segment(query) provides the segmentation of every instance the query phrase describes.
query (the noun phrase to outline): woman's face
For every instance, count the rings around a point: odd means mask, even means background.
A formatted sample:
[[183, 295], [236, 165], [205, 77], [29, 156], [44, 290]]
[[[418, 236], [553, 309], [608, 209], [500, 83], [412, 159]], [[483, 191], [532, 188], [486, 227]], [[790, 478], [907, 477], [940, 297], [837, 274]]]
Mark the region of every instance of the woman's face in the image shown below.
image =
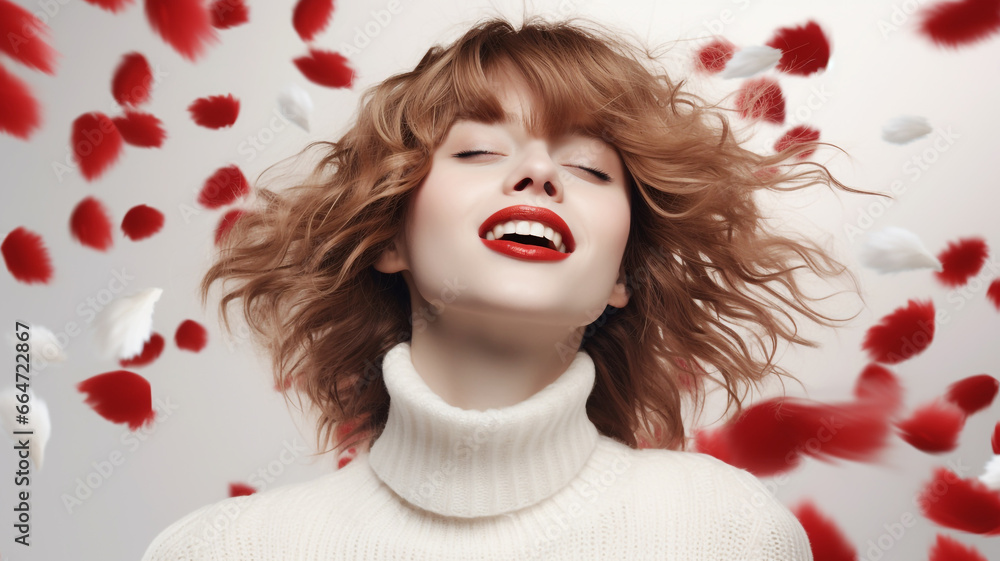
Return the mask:
[[[528, 117], [531, 102], [523, 91], [509, 86], [499, 96], [512, 122], [492, 124], [463, 120], [454, 123], [440, 147], [433, 153], [431, 170], [411, 200], [402, 239], [397, 239], [396, 251], [383, 256], [376, 268], [384, 272], [404, 272], [415, 306], [448, 307], [498, 318], [509, 317], [541, 324], [583, 327], [599, 317], [607, 304], [623, 308], [628, 299], [620, 272], [630, 225], [630, 201], [624, 166], [614, 147], [597, 138], [572, 133], [559, 138], [533, 138], [522, 121]], [[514, 234], [507, 234], [513, 222]]]

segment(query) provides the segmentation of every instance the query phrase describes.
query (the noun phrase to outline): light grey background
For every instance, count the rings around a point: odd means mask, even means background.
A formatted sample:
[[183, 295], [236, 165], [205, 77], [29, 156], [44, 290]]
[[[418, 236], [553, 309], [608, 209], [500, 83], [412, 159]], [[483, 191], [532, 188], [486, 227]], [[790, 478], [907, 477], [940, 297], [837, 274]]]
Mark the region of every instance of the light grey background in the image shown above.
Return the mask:
[[[29, 83], [43, 105], [44, 126], [27, 141], [0, 134], [3, 174], [0, 228], [4, 234], [21, 225], [44, 236], [56, 268], [49, 286], [19, 284], [7, 273], [0, 275], [2, 332], [10, 332], [18, 318], [64, 333], [68, 322], [87, 327], [86, 302], [112, 286], [116, 271], [131, 276], [126, 292], [154, 286], [165, 289], [154, 314], [154, 329], [167, 337], [167, 349], [152, 366], [135, 369], [152, 383], [154, 398], [176, 406], [142, 439], [94, 414], [74, 387], [81, 380], [119, 367], [93, 355], [89, 329], [66, 339], [69, 362], [34, 373], [33, 388], [50, 406], [53, 430], [43, 469], [31, 472], [31, 550], [14, 545], [11, 507], [0, 509], [0, 554], [9, 559], [137, 559], [158, 531], [197, 507], [226, 498], [228, 482], [247, 481], [261, 469], [276, 474], [266, 488], [312, 479], [334, 468], [334, 457], [312, 458], [313, 423], [289, 410], [272, 388], [268, 364], [241, 336], [225, 337], [218, 326], [214, 299], [204, 311], [196, 299], [197, 284], [212, 252], [212, 231], [223, 212], [200, 209], [194, 200], [202, 183], [217, 167], [237, 163], [251, 180], [269, 165], [294, 154], [310, 140], [336, 138], [350, 123], [360, 91], [394, 73], [411, 69], [430, 45], [453, 40], [475, 19], [500, 12], [518, 20], [522, 12], [557, 17], [579, 14], [633, 33], [654, 46], [679, 39], [662, 58], [676, 73], [689, 73], [691, 52], [715, 32], [742, 46], [763, 44], [776, 28], [817, 20], [832, 38], [833, 58], [827, 71], [808, 77], [778, 75], [789, 105], [786, 126], [759, 125], [751, 144], [764, 151], [792, 124], [809, 123], [850, 156], [828, 150], [819, 157], [849, 185], [884, 192], [897, 185], [894, 204], [817, 188], [767, 200], [778, 222], [821, 241], [854, 266], [862, 281], [868, 308], [848, 327], [835, 331], [802, 324], [805, 334], [821, 339], [821, 349], [783, 349], [780, 364], [804, 380], [806, 391], [789, 384], [788, 393], [829, 401], [846, 400], [866, 360], [859, 347], [866, 328], [911, 298], [930, 299], [949, 314], [926, 353], [893, 368], [906, 385], [908, 410], [938, 395], [954, 380], [978, 373], [999, 374], [1000, 314], [985, 302], [985, 286], [1000, 273], [984, 269], [965, 295], [938, 286], [927, 271], [881, 276], [860, 267], [855, 256], [861, 237], [848, 235], [847, 224], [868, 231], [892, 225], [913, 229], [936, 254], [950, 241], [975, 234], [1000, 247], [996, 180], [1000, 36], [959, 50], [937, 48], [915, 33], [917, 0], [819, 2], [716, 0], [697, 2], [509, 1], [407, 0], [383, 27], [373, 11], [385, 10], [387, 2], [338, 2], [332, 22], [313, 44], [338, 51], [357, 41], [361, 51], [347, 55], [360, 76], [349, 91], [323, 88], [306, 81], [290, 61], [308, 50], [291, 26], [292, 1], [250, 1], [250, 24], [219, 32], [220, 41], [195, 63], [185, 60], [152, 33], [139, 2], [114, 15], [78, 0], [17, 0], [19, 4], [39, 13], [48, 5], [53, 47], [61, 54], [55, 77], [35, 72], [4, 59], [3, 65]], [[940, 529], [922, 518], [912, 499], [935, 465], [960, 466], [965, 477], [978, 476], [990, 455], [989, 438], [1000, 412], [997, 404], [969, 419], [957, 451], [930, 457], [896, 439], [880, 465], [808, 461], [780, 484], [766, 478], [786, 505], [810, 497], [841, 526], [864, 559], [924, 559], [939, 530], [991, 555], [1000, 556], [998, 541]], [[110, 93], [110, 78], [123, 53], [141, 51], [162, 76], [144, 110], [161, 118], [169, 135], [162, 149], [126, 148], [120, 160], [97, 181], [86, 182], [75, 168], [59, 173], [68, 160], [70, 123], [83, 112], [121, 113]], [[150, 204], [166, 214], [164, 230], [146, 241], [131, 242], [116, 232], [115, 247], [105, 254], [83, 247], [69, 237], [68, 216], [87, 194], [101, 199], [117, 221], [135, 204]], [[192, 124], [185, 107], [196, 98], [227, 93], [241, 99], [240, 117], [232, 128], [212, 131]], [[289, 82], [307, 89], [316, 104], [310, 133], [275, 120], [276, 95]], [[924, 115], [936, 129], [931, 136], [901, 147], [880, 139], [881, 125], [899, 114]], [[179, 351], [171, 340], [177, 324], [191, 317], [210, 329], [210, 345], [199, 354]], [[13, 504], [15, 454], [10, 445], [0, 447], [0, 506]], [[692, 75], [689, 86], [716, 99], [736, 89], [741, 81]], [[70, 512], [63, 503], [89, 476], [101, 484]], [[105, 478], [96, 467], [117, 452], [125, 460]], [[833, 301], [827, 311], [849, 315], [858, 301], [848, 298]], [[878, 538], [908, 516], [917, 521], [900, 535]], [[934, 149], [934, 137], [949, 130], [954, 140], [944, 151]], [[719, 402], [713, 401], [702, 421], [712, 422]], [[13, 350], [5, 342], [2, 357], [13, 365]], [[263, 141], [262, 150], [249, 149], [251, 136]], [[366, 28], [373, 34], [364, 46], [358, 37]], [[913, 159], [934, 160], [921, 170]], [[781, 390], [772, 384], [766, 398]]]

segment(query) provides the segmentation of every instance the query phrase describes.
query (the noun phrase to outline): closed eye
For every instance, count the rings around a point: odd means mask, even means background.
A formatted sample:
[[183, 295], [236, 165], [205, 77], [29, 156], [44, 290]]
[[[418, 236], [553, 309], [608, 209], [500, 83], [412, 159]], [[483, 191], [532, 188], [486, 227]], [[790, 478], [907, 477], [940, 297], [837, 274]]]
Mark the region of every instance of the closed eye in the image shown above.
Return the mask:
[[[610, 182], [611, 178], [607, 173], [599, 169], [583, 166], [574, 166], [592, 174], [599, 179], [606, 182]], [[482, 154], [497, 154], [494, 152], [483, 150], [467, 150], [454, 154], [454, 157], [459, 158], [466, 158]]]

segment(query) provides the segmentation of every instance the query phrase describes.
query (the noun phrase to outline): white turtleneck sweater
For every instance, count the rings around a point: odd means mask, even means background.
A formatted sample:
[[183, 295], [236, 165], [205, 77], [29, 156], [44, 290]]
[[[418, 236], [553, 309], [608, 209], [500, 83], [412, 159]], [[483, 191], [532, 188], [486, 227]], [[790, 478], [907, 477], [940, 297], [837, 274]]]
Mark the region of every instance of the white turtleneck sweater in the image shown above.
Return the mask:
[[391, 401], [386, 428], [370, 448], [341, 469], [311, 481], [274, 488], [258, 494], [229, 498], [196, 510], [167, 527], [149, 546], [143, 561], [197, 561], [470, 560], [504, 560], [813, 561], [808, 539], [797, 519], [751, 474], [703, 454], [655, 449], [636, 450], [599, 433], [586, 414], [586, 402], [595, 382], [595, 364], [586, 352], [578, 352], [568, 369], [552, 384], [520, 403], [500, 409], [467, 410], [451, 406], [429, 388], [413, 367], [408, 342], [392, 347], [383, 360], [383, 375]]

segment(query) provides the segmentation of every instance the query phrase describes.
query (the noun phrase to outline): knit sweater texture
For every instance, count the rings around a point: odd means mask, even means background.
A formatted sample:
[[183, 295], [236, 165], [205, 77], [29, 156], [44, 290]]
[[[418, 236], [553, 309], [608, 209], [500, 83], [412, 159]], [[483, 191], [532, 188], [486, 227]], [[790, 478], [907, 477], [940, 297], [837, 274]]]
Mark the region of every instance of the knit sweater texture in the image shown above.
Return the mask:
[[520, 403], [499, 409], [469, 410], [449, 405], [429, 388], [412, 365], [409, 342], [393, 346], [383, 359], [383, 377], [391, 400], [386, 427], [371, 447], [342, 468], [312, 481], [273, 488], [257, 494], [230, 498], [199, 508], [163, 530], [147, 548], [143, 561], [274, 561], [393, 560], [397, 561], [504, 560], [813, 561], [809, 541], [799, 521], [754, 475], [701, 453], [633, 448], [599, 433], [586, 414], [586, 403], [595, 383], [595, 366], [588, 353], [580, 351], [559, 379]]

